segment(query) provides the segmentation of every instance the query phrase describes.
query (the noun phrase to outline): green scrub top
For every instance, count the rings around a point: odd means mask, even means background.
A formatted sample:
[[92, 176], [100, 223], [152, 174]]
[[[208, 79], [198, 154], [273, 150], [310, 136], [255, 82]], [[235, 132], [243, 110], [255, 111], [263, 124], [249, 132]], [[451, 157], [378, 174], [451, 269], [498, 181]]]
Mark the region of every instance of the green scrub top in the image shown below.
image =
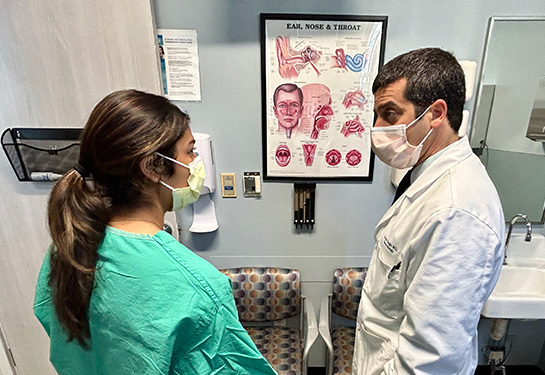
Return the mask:
[[163, 230], [153, 236], [129, 233], [108, 226], [98, 251], [99, 256], [94, 287], [88, 311], [91, 337], [89, 350], [85, 350], [74, 340], [69, 342], [56, 316], [48, 283], [50, 266], [48, 253], [41, 268], [35, 297], [34, 312], [50, 337], [50, 359], [60, 375], [211, 374], [277, 374], [259, 352], [239, 321], [229, 279], [208, 262], [196, 255]]

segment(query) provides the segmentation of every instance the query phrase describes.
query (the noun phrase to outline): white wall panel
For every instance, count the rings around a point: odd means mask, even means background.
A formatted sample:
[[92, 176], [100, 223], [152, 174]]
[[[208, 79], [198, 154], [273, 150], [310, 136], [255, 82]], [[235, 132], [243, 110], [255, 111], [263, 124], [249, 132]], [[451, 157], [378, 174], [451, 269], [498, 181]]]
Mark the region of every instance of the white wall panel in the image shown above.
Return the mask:
[[[124, 88], [136, 88], [156, 93], [160, 92], [158, 65], [155, 48], [155, 37], [150, 0], [85, 1], [81, 0], [64, 1], [60, 0], [0, 0], [0, 109], [0, 130], [10, 127], [82, 127], [88, 114], [96, 102], [111, 91]], [[48, 338], [33, 315], [32, 308], [36, 278], [46, 249], [50, 241], [46, 225], [46, 210], [47, 198], [53, 183], [19, 183], [5, 156], [0, 155], [0, 240], [0, 316], [20, 374], [29, 375], [46, 375], [55, 373], [48, 360]]]

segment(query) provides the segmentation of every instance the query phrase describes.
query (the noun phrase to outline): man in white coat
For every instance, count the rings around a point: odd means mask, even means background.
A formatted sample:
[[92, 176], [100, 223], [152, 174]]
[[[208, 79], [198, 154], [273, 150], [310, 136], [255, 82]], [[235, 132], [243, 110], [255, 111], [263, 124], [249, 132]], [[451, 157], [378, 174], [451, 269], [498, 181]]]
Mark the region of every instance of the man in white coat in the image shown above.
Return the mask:
[[467, 138], [458, 136], [465, 97], [464, 73], [456, 59], [449, 53], [437, 48], [427, 48], [409, 52], [393, 59], [380, 70], [373, 84], [377, 119], [371, 134], [373, 150], [382, 161], [395, 168], [414, 167], [409, 176], [413, 184], [394, 202], [375, 229], [375, 246], [359, 306], [353, 367], [354, 374], [365, 375], [473, 375], [478, 360], [477, 327], [482, 307], [496, 283], [502, 263], [505, 223], [499, 197], [481, 162], [472, 152]]

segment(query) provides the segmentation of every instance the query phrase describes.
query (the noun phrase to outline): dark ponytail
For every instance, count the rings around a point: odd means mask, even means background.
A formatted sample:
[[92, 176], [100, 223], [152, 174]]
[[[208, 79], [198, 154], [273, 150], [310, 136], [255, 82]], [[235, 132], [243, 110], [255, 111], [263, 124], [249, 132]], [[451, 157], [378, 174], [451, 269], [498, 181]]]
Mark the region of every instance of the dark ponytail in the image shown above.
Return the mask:
[[97, 249], [103, 237], [106, 226], [109, 219], [109, 211], [104, 201], [96, 192], [91, 190], [79, 172], [74, 169], [65, 174], [55, 186], [49, 198], [48, 215], [48, 221], [53, 243], [50, 256], [50, 269], [49, 284], [53, 291], [53, 300], [58, 318], [69, 337], [70, 342], [75, 338], [82, 346], [86, 346], [84, 341], [90, 338], [89, 326], [86, 316], [93, 287], [95, 268], [97, 260]]

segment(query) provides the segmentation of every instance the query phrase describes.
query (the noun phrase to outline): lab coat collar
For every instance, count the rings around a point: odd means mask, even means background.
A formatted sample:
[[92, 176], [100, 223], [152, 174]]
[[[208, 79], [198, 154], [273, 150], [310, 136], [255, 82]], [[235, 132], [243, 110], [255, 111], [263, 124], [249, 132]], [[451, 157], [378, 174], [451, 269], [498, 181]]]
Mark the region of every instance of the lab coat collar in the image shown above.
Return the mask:
[[422, 194], [428, 188], [439, 178], [450, 169], [469, 157], [473, 154], [467, 136], [464, 136], [444, 150], [439, 157], [426, 167], [401, 197], [394, 203], [386, 213], [381, 221], [381, 223], [387, 220], [396, 212], [406, 199], [412, 201]]

